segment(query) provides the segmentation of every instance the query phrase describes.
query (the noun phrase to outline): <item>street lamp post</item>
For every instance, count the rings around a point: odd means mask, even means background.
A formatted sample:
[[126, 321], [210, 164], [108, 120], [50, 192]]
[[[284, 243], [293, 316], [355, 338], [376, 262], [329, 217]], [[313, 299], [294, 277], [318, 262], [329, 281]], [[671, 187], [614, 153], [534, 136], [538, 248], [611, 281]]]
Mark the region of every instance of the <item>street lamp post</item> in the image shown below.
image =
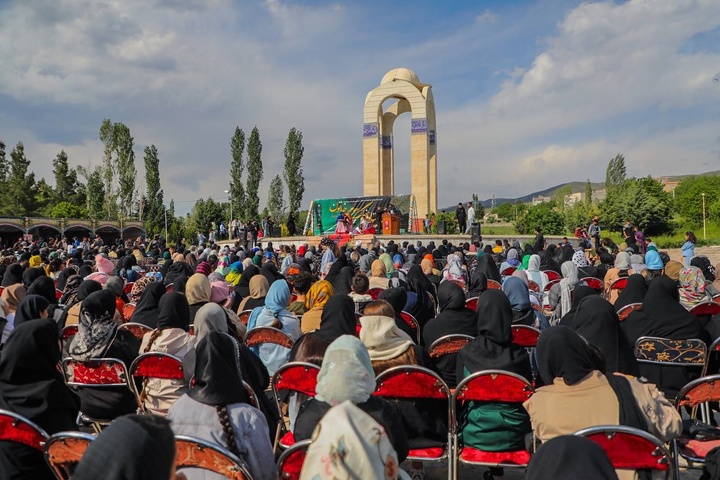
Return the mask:
[[[232, 202], [232, 198], [233, 197], [229, 196], [230, 206], [230, 222], [232, 221], [233, 217], [232, 206], [233, 208]], [[230, 191], [228, 190], [224, 190], [224, 193], [230, 195]]]
[[706, 239], [706, 220], [705, 199], [705, 193], [701, 193], [702, 198], [702, 202], [703, 222], [703, 237], [705, 241]]

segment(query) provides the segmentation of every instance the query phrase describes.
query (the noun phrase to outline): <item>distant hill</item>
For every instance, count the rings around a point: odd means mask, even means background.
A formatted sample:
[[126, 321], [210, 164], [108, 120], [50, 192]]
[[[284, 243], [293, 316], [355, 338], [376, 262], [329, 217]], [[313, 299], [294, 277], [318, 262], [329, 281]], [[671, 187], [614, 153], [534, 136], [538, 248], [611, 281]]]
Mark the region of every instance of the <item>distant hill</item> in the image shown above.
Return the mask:
[[[547, 197], [552, 197], [555, 192], [562, 187], [569, 186], [572, 193], [584, 192], [585, 188], [586, 182], [582, 181], [575, 181], [557, 185], [544, 190], [538, 191], [516, 198], [507, 198], [503, 197], [495, 198], [495, 206], [505, 203], [513, 203], [517, 201], [521, 203], [530, 203], [534, 197], [544, 196]], [[681, 181], [690, 177], [699, 176], [720, 176], [720, 169], [699, 174], [678, 175], [674, 176], [667, 176], [669, 181]], [[595, 183], [591, 182], [592, 190], [603, 189], [605, 186], [604, 182]], [[491, 208], [492, 204], [492, 199], [487, 199], [480, 202], [486, 209]], [[441, 208], [447, 212], [453, 212], [457, 205]]]

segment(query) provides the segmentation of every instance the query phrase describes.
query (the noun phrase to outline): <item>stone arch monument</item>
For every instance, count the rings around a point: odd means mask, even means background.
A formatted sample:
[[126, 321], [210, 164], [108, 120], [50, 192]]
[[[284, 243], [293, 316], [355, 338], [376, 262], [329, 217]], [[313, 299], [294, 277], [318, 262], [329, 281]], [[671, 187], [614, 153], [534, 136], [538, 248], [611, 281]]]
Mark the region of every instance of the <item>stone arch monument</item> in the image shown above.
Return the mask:
[[[411, 112], [411, 189], [416, 201], [416, 213], [418, 218], [424, 218], [425, 214], [436, 211], [437, 205], [437, 175], [435, 107], [430, 85], [421, 83], [418, 77], [412, 70], [405, 68], [396, 68], [385, 74], [379, 86], [368, 93], [364, 108], [363, 145], [364, 196], [394, 195], [394, 182], [395, 178], [394, 159], [393, 128], [396, 118], [403, 113]], [[383, 104], [389, 98], [398, 99], [383, 112]]]

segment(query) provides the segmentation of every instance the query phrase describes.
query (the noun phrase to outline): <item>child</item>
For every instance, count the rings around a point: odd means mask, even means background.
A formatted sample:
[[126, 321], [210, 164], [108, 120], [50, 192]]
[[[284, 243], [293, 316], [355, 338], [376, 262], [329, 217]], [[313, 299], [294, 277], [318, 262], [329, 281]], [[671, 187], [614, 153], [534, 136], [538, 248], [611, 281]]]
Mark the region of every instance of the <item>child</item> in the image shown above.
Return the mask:
[[355, 304], [355, 309], [356, 313], [361, 313], [365, 305], [366, 304], [373, 300], [371, 296], [367, 294], [369, 287], [369, 280], [367, 276], [362, 274], [353, 276], [351, 283], [351, 293], [348, 294], [353, 300]]
[[686, 241], [681, 248], [683, 257], [685, 261], [685, 266], [690, 266], [691, 259], [695, 256], [694, 252], [695, 244], [697, 240], [696, 237], [692, 231], [688, 231], [685, 235]]

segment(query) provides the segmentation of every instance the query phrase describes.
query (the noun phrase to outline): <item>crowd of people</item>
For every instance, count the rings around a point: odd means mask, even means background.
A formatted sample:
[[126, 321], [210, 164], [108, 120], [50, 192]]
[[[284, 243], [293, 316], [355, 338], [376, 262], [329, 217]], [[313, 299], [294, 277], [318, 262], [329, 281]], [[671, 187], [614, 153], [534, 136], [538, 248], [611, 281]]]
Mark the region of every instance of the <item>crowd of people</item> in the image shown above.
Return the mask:
[[[226, 448], [245, 462], [254, 479], [277, 479], [273, 441], [278, 423], [286, 424], [296, 440], [313, 439], [300, 478], [424, 478], [423, 462], [406, 461], [409, 450], [445, 446], [448, 430], [447, 403], [437, 400], [387, 400], [373, 395], [376, 376], [397, 365], [418, 365], [437, 373], [450, 388], [476, 372], [492, 369], [514, 373], [535, 385], [535, 393], [523, 404], [464, 402], [457, 415], [459, 444], [490, 452], [528, 450], [534, 453], [526, 478], [636, 478], [636, 472], [613, 469], [603, 452], [588, 440], [568, 436], [583, 428], [600, 425], [624, 425], [642, 429], [666, 443], [682, 433], [681, 418], [671, 401], [696, 374], [689, 369], [637, 363], [632, 349], [638, 338], [703, 339], [708, 345], [720, 335], [720, 317], [695, 317], [688, 310], [718, 293], [714, 269], [704, 257], [691, 257], [687, 265], [670, 258], [649, 241], [643, 254], [628, 242], [587, 252], [567, 242], [555, 246], [537, 237], [532, 245], [509, 240], [495, 245], [409, 242], [349, 243], [341, 247], [326, 237], [317, 245], [246, 247], [240, 244], [173, 246], [139, 239], [116, 245], [21, 243], [1, 253], [0, 266], [3, 334], [0, 358], [0, 407], [24, 416], [51, 434], [89, 428], [79, 417], [113, 422], [93, 441], [72, 478], [175, 479], [173, 434], [191, 435]], [[139, 399], [127, 388], [69, 388], [58, 366], [63, 357], [79, 361], [114, 357], [129, 366], [140, 354], [165, 352], [183, 361], [184, 380], [148, 379], [137, 385]], [[320, 368], [315, 397], [291, 394], [281, 417], [268, 390], [272, 375], [287, 362], [311, 362]], [[0, 441], [0, 479], [53, 479], [40, 451], [23, 445]], [[273, 343], [247, 347], [243, 340], [254, 328], [270, 326], [284, 332], [294, 343], [291, 349]], [[473, 339], [457, 353], [432, 359], [427, 350], [438, 338], [461, 333]], [[542, 331], [535, 350], [514, 345], [511, 328], [519, 323]], [[119, 326], [130, 321], [149, 328], [141, 339]], [[617, 311], [634, 302], [643, 306], [619, 323]], [[629, 281], [620, 294], [607, 290], [612, 280], [624, 277]], [[187, 468], [177, 478], [220, 478]], [[606, 290], [589, 288], [581, 281], [589, 276], [602, 280]], [[551, 271], [563, 278], [543, 295]], [[74, 324], [78, 332], [61, 342], [61, 331]], [[502, 469], [492, 468], [484, 478], [501, 477]], [[135, 303], [133, 314], [124, 317], [124, 304]], [[474, 310], [465, 304], [476, 297]], [[417, 323], [404, 320], [406, 311]]]

